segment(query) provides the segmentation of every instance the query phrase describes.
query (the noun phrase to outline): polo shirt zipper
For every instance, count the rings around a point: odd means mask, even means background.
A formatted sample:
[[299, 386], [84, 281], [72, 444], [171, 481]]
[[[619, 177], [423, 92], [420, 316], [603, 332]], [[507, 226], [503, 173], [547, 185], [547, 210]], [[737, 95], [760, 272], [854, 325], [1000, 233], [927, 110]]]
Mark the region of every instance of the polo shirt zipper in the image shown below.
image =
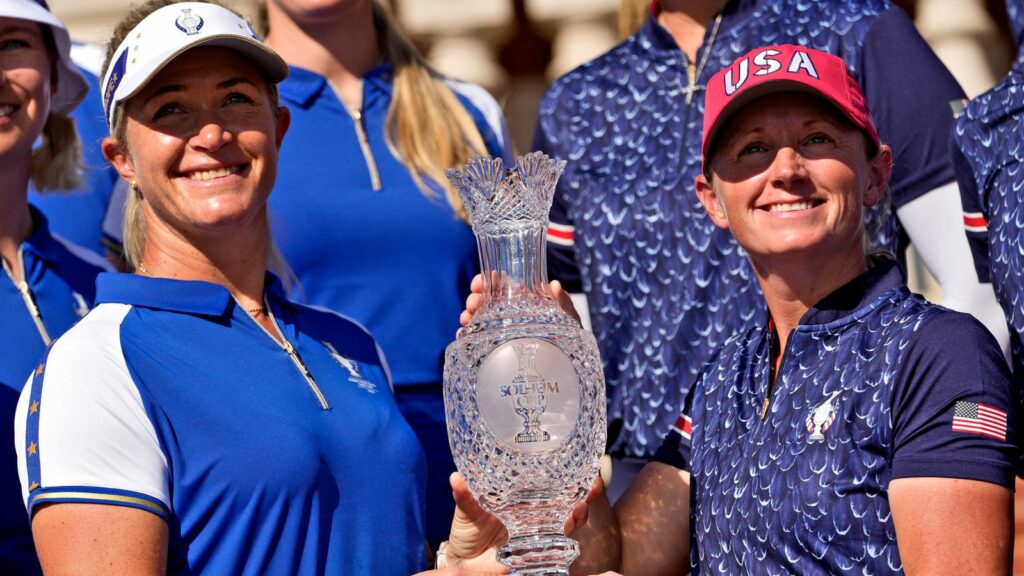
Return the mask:
[[764, 400], [760, 415], [761, 422], [766, 419], [771, 403], [777, 379], [781, 377], [783, 367], [785, 363], [795, 330], [790, 332], [785, 349], [782, 352], [782, 357], [778, 365], [777, 372], [771, 362], [771, 348], [775, 345], [774, 341], [775, 339], [773, 334], [769, 333], [769, 380], [767, 393]]
[[259, 322], [247, 313], [246, 314], [268, 337], [286, 353], [296, 368], [306, 381], [310, 389], [315, 396], [323, 410], [330, 410], [331, 406], [317, 384], [312, 374], [297, 351], [284, 335], [277, 323], [270, 306], [265, 297], [264, 299], [264, 306], [271, 321], [280, 340], [272, 334]]
[[[41, 337], [45, 345], [49, 346], [52, 341], [44, 324], [41, 316], [41, 312], [36, 302], [33, 294], [26, 280], [17, 281], [13, 272], [4, 260], [3, 268], [20, 293], [29, 314], [32, 318]], [[25, 270], [23, 254], [23, 248], [19, 246], [17, 253], [18, 265], [22, 272], [23, 277], [25, 274]]]
[[350, 108], [342, 97], [340, 92], [332, 82], [328, 81], [330, 86], [338, 100], [352, 119], [356, 134], [369, 174], [373, 191], [378, 192], [382, 189], [382, 184], [377, 164], [372, 150], [370, 146], [367, 133], [365, 129], [363, 114], [360, 109]]

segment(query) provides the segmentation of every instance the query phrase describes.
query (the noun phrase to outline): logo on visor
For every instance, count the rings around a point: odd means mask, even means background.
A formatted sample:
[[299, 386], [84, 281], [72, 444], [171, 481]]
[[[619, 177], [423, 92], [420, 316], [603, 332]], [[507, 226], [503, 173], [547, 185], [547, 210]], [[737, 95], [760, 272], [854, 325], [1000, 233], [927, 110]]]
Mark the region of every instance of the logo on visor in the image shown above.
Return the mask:
[[182, 9], [182, 15], [177, 18], [175, 24], [177, 28], [188, 35], [196, 35], [203, 26], [204, 22], [202, 18], [197, 15], [193, 15], [191, 9]]

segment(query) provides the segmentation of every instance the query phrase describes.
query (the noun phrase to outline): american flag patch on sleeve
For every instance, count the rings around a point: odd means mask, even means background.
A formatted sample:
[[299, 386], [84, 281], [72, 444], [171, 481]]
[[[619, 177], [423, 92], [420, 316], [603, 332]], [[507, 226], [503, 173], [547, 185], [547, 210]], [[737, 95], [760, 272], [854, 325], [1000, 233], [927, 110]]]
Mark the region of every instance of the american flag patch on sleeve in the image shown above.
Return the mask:
[[675, 424], [672, 426], [672, 430], [677, 432], [687, 441], [691, 440], [692, 428], [692, 421], [690, 417], [684, 415], [679, 417]]
[[955, 405], [954, 414], [952, 422], [952, 431], [962, 432], [982, 435], [1005, 441], [1007, 428], [1007, 412], [984, 404], [962, 401], [958, 401]]

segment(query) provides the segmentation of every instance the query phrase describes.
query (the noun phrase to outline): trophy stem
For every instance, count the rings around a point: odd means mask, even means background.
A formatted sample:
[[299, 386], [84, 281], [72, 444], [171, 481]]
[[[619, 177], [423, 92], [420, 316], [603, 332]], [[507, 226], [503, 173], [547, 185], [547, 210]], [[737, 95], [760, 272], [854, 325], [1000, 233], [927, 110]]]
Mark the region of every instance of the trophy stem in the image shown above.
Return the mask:
[[526, 575], [535, 575], [568, 576], [570, 564], [579, 556], [579, 544], [575, 541], [558, 533], [534, 533], [525, 535], [514, 536], [498, 550], [498, 560], [515, 574]]

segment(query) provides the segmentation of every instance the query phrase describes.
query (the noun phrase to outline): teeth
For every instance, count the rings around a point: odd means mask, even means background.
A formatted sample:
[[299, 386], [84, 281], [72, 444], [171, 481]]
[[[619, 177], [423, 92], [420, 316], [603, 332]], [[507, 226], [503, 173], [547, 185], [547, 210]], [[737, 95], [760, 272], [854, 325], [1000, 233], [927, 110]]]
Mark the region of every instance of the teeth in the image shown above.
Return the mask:
[[790, 211], [810, 209], [813, 204], [809, 201], [800, 202], [781, 204], [775, 204], [770, 207], [770, 212], [786, 212]]
[[0, 116], [6, 116], [10, 114], [15, 110], [14, 106], [10, 105], [0, 105]]
[[216, 178], [225, 177], [238, 172], [240, 169], [239, 165], [230, 167], [213, 170], [196, 171], [188, 175], [191, 180], [198, 180], [202, 181]]

